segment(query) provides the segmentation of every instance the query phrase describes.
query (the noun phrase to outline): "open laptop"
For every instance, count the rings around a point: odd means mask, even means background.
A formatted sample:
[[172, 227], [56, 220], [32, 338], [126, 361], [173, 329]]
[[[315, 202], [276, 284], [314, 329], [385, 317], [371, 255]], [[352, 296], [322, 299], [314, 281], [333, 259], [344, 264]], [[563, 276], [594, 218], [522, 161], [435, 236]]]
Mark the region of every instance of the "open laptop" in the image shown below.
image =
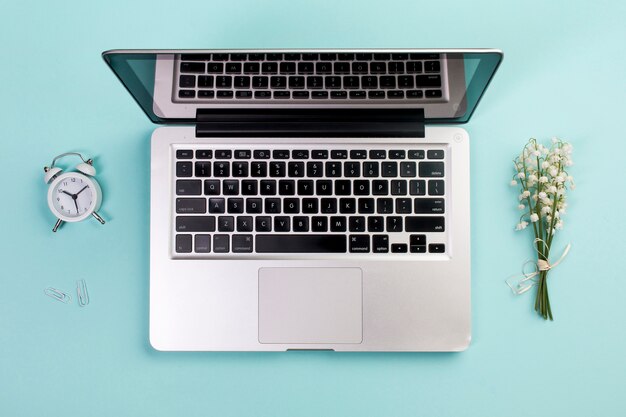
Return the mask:
[[121, 50], [104, 52], [103, 57], [152, 122], [169, 125], [155, 130], [151, 139], [150, 342], [155, 349], [169, 351], [272, 351], [295, 350], [376, 351], [458, 351], [467, 348], [471, 335], [470, 280], [470, 221], [469, 136], [458, 124], [468, 121], [502, 59], [501, 51], [488, 49], [458, 50], [380, 49], [324, 50]]

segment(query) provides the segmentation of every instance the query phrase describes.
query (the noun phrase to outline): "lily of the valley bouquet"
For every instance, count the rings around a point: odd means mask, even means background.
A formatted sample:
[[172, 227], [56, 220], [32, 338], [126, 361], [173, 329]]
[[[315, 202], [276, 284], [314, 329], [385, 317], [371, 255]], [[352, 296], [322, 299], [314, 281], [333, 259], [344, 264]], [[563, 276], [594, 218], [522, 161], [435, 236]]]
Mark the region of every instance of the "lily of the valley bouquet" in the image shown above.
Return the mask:
[[518, 208], [523, 212], [516, 227], [518, 231], [530, 228], [534, 234], [533, 244], [537, 254], [537, 262], [530, 261], [534, 266], [534, 272], [523, 272], [522, 276], [510, 278], [507, 283], [516, 294], [521, 294], [537, 286], [535, 309], [544, 319], [553, 319], [548, 292], [547, 280], [548, 272], [564, 258], [569, 250], [568, 244], [558, 260], [551, 264], [549, 259], [555, 234], [563, 228], [563, 216], [566, 212], [567, 206], [566, 195], [567, 189], [575, 189], [573, 179], [567, 170], [573, 165], [571, 157], [572, 147], [569, 143], [553, 137], [551, 147], [544, 146], [535, 139], [530, 139], [519, 156], [514, 160], [516, 173], [511, 183], [512, 186], [520, 186]]

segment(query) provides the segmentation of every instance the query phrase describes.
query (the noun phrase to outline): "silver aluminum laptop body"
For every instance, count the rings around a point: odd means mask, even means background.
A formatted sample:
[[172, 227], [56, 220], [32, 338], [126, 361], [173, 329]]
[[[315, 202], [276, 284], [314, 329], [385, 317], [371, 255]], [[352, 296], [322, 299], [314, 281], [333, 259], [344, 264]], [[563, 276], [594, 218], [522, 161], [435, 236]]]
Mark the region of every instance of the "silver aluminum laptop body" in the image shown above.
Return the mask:
[[[471, 339], [470, 270], [470, 219], [469, 136], [463, 128], [446, 125], [467, 122], [501, 61], [502, 53], [496, 50], [426, 50], [382, 49], [374, 50], [304, 50], [108, 51], [102, 56], [153, 122], [171, 124], [154, 130], [151, 142], [150, 265], [150, 343], [155, 349], [166, 351], [275, 351], [296, 350], [377, 351], [460, 351], [466, 349]], [[423, 233], [429, 242], [441, 242], [445, 250], [424, 253], [364, 252], [304, 253], [286, 249], [284, 253], [271, 252], [219, 253], [212, 251], [180, 251], [177, 235], [177, 158], [181, 152], [190, 152], [195, 163], [198, 151], [223, 149], [274, 150], [318, 149], [371, 151], [396, 149], [419, 152], [443, 152], [445, 190], [439, 195], [446, 201], [441, 230]], [[213, 57], [235, 54], [262, 54], [265, 63], [272, 54], [296, 53], [333, 55], [362, 52], [408, 58], [422, 54], [437, 54], [441, 61], [441, 96], [409, 99], [409, 88], [403, 92], [405, 100], [350, 100], [333, 100], [294, 99], [276, 100], [257, 97], [245, 101], [234, 95], [230, 98], [199, 99], [200, 89], [196, 84], [193, 98], [182, 97], [181, 58], [204, 54]], [[363, 119], [363, 129], [346, 133], [342, 123], [323, 112], [319, 135], [294, 130], [293, 124], [281, 132], [281, 123], [273, 124], [268, 133], [240, 130], [240, 125], [263, 130], [263, 122], [253, 112], [270, 110], [277, 113], [293, 110], [344, 109], [355, 111], [374, 108], [386, 113], [419, 110], [422, 128], [395, 135], [404, 126], [415, 127], [403, 119], [387, 131], [384, 122], [368, 125], [368, 116]], [[389, 233], [391, 241], [409, 240], [410, 232]], [[209, 123], [196, 122], [205, 110], [209, 115]], [[226, 123], [211, 124], [212, 117], [227, 117]], [[336, 136], [328, 126], [341, 125]], [[254, 240], [260, 233], [251, 231]]]

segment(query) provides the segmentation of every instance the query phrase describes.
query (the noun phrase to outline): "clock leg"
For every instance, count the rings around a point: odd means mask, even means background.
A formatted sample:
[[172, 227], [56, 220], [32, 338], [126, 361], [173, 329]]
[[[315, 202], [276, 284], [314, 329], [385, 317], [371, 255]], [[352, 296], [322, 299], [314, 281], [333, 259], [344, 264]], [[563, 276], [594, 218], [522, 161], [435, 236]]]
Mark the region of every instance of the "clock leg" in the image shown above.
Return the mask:
[[55, 224], [54, 228], [51, 230], [54, 232], [56, 232], [63, 222], [61, 219], [58, 219], [56, 223]]
[[105, 220], [100, 216], [99, 216], [97, 212], [93, 212], [92, 214], [101, 224], [105, 224]]

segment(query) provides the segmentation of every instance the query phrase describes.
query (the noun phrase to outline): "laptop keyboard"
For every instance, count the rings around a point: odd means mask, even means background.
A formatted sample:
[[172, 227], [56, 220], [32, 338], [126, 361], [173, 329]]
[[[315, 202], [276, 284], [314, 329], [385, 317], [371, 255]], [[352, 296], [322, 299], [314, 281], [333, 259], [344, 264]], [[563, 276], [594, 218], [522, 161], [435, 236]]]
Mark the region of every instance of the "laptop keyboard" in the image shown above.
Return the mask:
[[249, 256], [278, 253], [330, 253], [351, 255], [356, 254], [417, 254], [446, 252], [445, 205], [446, 149], [432, 145], [389, 149], [355, 145], [319, 147], [239, 147], [235, 148], [186, 146], [176, 145], [174, 153], [175, 197], [173, 203], [173, 251], [175, 256], [186, 254], [204, 257], [227, 254], [245, 254]]
[[174, 97], [175, 101], [207, 102], [216, 101], [247, 101], [280, 102], [286, 100], [312, 102], [348, 102], [369, 101], [390, 103], [442, 101], [445, 97], [444, 74], [445, 59], [439, 54], [421, 53], [276, 53], [240, 53], [228, 53], [182, 54], [177, 57], [175, 75], [177, 83]]

